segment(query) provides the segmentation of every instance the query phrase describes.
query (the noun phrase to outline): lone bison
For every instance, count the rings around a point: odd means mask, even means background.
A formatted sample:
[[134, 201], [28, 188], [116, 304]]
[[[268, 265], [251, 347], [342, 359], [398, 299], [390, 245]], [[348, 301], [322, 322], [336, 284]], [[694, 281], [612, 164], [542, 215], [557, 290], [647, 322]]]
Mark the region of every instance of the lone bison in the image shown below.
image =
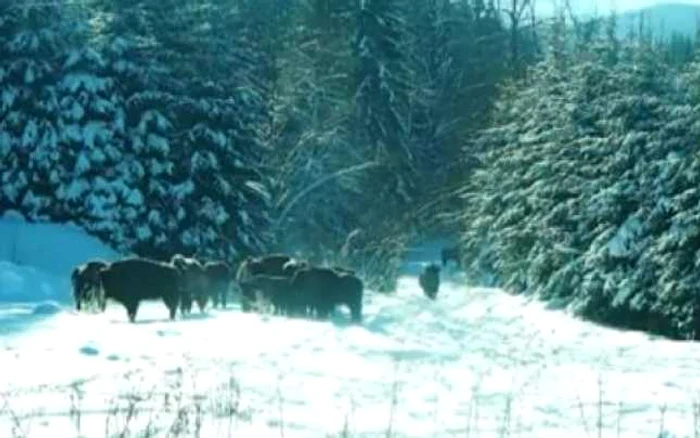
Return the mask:
[[419, 283], [425, 295], [432, 300], [436, 298], [440, 283], [440, 267], [433, 263], [432, 263], [424, 267], [419, 277]]
[[182, 292], [181, 274], [172, 264], [141, 258], [129, 258], [109, 264], [99, 271], [100, 280], [106, 299], [111, 299], [120, 303], [125, 307], [130, 322], [134, 323], [140, 302], [144, 300], [162, 299], [169, 311], [170, 320], [174, 320]]
[[180, 254], [176, 254], [171, 259], [170, 264], [177, 269], [180, 275], [180, 310], [183, 315], [191, 313], [192, 305], [196, 300], [201, 313], [203, 312], [207, 301], [207, 279], [204, 268], [200, 262], [194, 258], [186, 257]]
[[93, 260], [77, 266], [72, 271], [71, 276], [71, 280], [75, 305], [77, 311], [81, 311], [84, 302], [89, 301], [93, 298], [97, 301], [98, 307], [101, 311], [105, 311], [106, 303], [100, 285], [99, 270], [107, 266], [106, 262], [102, 260]]
[[454, 261], [457, 267], [461, 267], [460, 252], [459, 246], [455, 245], [455, 246], [446, 247], [441, 250], [441, 256], [442, 266], [445, 267], [450, 260]]
[[232, 270], [226, 262], [216, 261], [211, 261], [204, 264], [203, 270], [208, 282], [209, 292], [208, 294], [211, 298], [214, 307], [218, 307], [221, 303], [222, 308], [226, 308], [227, 302], [227, 296], [231, 285], [232, 275]]
[[300, 298], [301, 304], [306, 307], [308, 313], [314, 315], [319, 319], [326, 319], [337, 305], [344, 304], [349, 308], [353, 322], [360, 322], [362, 318], [363, 284], [361, 280], [353, 274], [337, 271], [331, 268], [311, 267], [297, 271], [292, 280], [292, 287], [296, 296]]

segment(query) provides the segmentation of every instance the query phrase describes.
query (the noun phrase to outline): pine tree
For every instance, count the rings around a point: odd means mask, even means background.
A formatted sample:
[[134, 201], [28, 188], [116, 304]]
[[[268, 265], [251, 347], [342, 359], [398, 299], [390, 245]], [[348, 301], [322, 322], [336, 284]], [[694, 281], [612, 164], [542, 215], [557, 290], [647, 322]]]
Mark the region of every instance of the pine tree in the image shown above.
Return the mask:
[[70, 39], [69, 26], [63, 19], [60, 6], [51, 3], [25, 5], [15, 3], [2, 5], [2, 27], [0, 70], [0, 88], [2, 92], [2, 105], [0, 109], [0, 135], [3, 154], [0, 158], [3, 187], [0, 208], [20, 210], [32, 220], [48, 218], [55, 212], [52, 200], [59, 183], [60, 178], [56, 169], [62, 162], [63, 154], [59, 147], [56, 114], [59, 103], [57, 99], [55, 85], [59, 78], [60, 62]]
[[515, 291], [529, 291], [547, 298], [567, 298], [583, 316], [621, 326], [649, 330], [679, 338], [694, 337], [699, 313], [690, 286], [696, 282], [691, 254], [698, 237], [694, 221], [695, 181], [695, 113], [683, 84], [670, 66], [658, 62], [659, 53], [647, 42], [623, 48], [618, 59], [608, 37], [597, 37], [574, 58], [557, 50], [533, 71], [531, 82], [518, 86], [499, 107], [496, 126], [482, 132], [479, 138], [489, 152], [484, 155], [483, 168], [470, 180], [468, 207], [465, 217], [467, 251], [476, 272], [496, 277], [502, 285]]

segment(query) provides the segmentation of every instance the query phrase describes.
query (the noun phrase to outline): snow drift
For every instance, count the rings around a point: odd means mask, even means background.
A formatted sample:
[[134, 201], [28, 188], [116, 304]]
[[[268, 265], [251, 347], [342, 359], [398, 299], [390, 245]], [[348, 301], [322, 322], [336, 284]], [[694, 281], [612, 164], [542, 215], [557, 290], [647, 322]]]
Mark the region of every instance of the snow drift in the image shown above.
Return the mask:
[[70, 224], [36, 223], [26, 222], [22, 216], [11, 211], [0, 218], [0, 302], [33, 302], [45, 300], [55, 300], [63, 302], [70, 299], [70, 273], [74, 266], [94, 258], [102, 258], [109, 261], [119, 258], [119, 254], [112, 250], [95, 238], [88, 235], [78, 227]]

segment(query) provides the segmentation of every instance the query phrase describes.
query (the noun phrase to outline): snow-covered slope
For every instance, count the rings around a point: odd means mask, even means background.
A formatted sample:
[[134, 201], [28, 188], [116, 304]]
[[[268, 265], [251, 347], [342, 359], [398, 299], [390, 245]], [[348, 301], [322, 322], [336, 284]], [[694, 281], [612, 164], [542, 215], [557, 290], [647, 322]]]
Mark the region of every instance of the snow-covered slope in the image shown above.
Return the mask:
[[76, 226], [46, 223], [28, 223], [18, 214], [11, 212], [0, 218], [0, 302], [34, 302], [42, 300], [53, 300], [64, 302], [70, 300], [70, 273], [74, 266], [94, 258], [113, 260], [119, 257], [117, 253], [104, 245], [97, 239], [88, 235]]
[[698, 417], [694, 397], [700, 387], [700, 345], [654, 339], [641, 333], [616, 331], [579, 321], [562, 312], [492, 289], [467, 289], [458, 281], [445, 283], [436, 302], [424, 299], [412, 274], [401, 278], [396, 296], [368, 295], [363, 326], [350, 326], [343, 311], [331, 322], [316, 322], [242, 313], [235, 307], [171, 322], [162, 303], [149, 303], [140, 310], [136, 325], [128, 323], [123, 308], [112, 304], [105, 314], [75, 314], [69, 307], [10, 305], [17, 329], [0, 333], [0, 436], [57, 437], [113, 437], [127, 429], [126, 436], [279, 437], [366, 436], [478, 436], [571, 437], [606, 436], [638, 437], [663, 436], [693, 436]]

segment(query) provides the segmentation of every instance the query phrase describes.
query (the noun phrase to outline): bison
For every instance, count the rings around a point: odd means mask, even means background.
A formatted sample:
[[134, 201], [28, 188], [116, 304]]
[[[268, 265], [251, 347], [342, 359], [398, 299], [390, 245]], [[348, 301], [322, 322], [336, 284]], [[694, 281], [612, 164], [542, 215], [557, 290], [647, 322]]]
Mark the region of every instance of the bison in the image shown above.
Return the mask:
[[244, 260], [239, 267], [236, 277], [238, 281], [257, 274], [276, 275], [283, 275], [285, 267], [290, 261], [294, 260], [291, 256], [283, 254], [273, 254], [259, 257], [251, 257]]
[[242, 307], [244, 311], [249, 311], [253, 304], [260, 296], [272, 304], [275, 313], [291, 316], [299, 316], [303, 314], [299, 298], [291, 287], [291, 280], [296, 272], [310, 266], [308, 262], [291, 258], [285, 255], [274, 254], [274, 255], [247, 260], [237, 274], [238, 283], [241, 290]]
[[436, 298], [440, 283], [440, 267], [433, 263], [432, 263], [424, 267], [419, 277], [419, 283], [425, 295], [432, 300]]
[[194, 258], [186, 257], [180, 254], [175, 254], [171, 259], [170, 264], [177, 269], [180, 275], [180, 288], [181, 292], [180, 301], [180, 310], [183, 315], [191, 313], [192, 306], [193, 302], [197, 302], [200, 312], [203, 312], [206, 305], [208, 294], [207, 289], [208, 285], [207, 278], [204, 267], [199, 261]]
[[261, 297], [272, 305], [274, 313], [280, 315], [294, 315], [298, 314], [298, 300], [292, 295], [291, 280], [288, 276], [278, 276], [259, 274], [246, 280], [242, 285], [248, 292], [249, 296], [253, 296], [256, 301]]
[[106, 305], [105, 300], [100, 285], [99, 270], [107, 266], [107, 262], [100, 260], [93, 260], [77, 266], [72, 271], [71, 276], [71, 280], [75, 305], [77, 311], [81, 311], [83, 303], [90, 300], [92, 298], [96, 299], [99, 309], [104, 312]]
[[309, 267], [297, 271], [291, 281], [292, 288], [310, 314], [314, 314], [319, 319], [326, 319], [337, 305], [345, 304], [349, 308], [353, 322], [360, 322], [362, 318], [363, 282], [353, 274], [337, 271], [331, 268]]
[[232, 270], [226, 262], [216, 261], [211, 261], [204, 264], [204, 273], [208, 281], [209, 293], [214, 307], [218, 307], [221, 303], [222, 308], [226, 308], [228, 292], [231, 284], [232, 276]]
[[99, 275], [105, 299], [111, 299], [120, 303], [125, 307], [130, 322], [134, 323], [141, 300], [149, 300], [162, 299], [168, 309], [170, 319], [174, 321], [177, 308], [181, 298], [183, 286], [179, 270], [169, 263], [142, 258], [127, 258], [110, 264], [100, 270]]
[[292, 260], [292, 257], [282, 254], [274, 254], [265, 256], [248, 258], [242, 262], [237, 271], [236, 276], [236, 281], [240, 289], [241, 297], [241, 306], [243, 311], [247, 312], [251, 310], [253, 304], [256, 300], [255, 289], [251, 280], [255, 275], [264, 275], [285, 277], [289, 272], [289, 266], [287, 269], [287, 274], [285, 274], [285, 265]]

